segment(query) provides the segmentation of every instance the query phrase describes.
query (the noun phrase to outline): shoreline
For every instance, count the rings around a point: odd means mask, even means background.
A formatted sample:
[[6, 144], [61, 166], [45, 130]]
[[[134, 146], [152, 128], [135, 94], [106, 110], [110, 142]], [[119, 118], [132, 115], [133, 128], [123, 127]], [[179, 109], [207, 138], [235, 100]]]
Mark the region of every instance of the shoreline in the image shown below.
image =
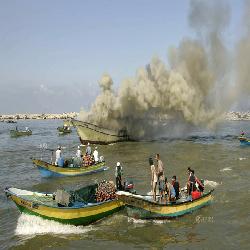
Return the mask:
[[34, 120], [51, 119], [66, 119], [77, 118], [79, 114], [80, 113], [74, 112], [67, 112], [69, 113], [64, 112], [64, 113], [51, 114], [47, 113], [37, 114], [5, 114], [1, 115], [0, 113], [0, 121], [17, 120], [28, 120], [26, 119]]
[[[35, 114], [17, 114], [19, 113], [13, 114], [0, 114], [0, 121], [17, 120], [25, 120], [29, 119], [33, 120], [52, 119], [69, 119], [73, 118], [74, 119], [78, 117], [80, 113], [76, 112], [65, 112], [63, 113], [57, 113], [53, 114], [49, 113]], [[225, 114], [225, 120], [234, 121], [250, 121], [250, 111], [245, 112], [235, 111], [230, 111]]]

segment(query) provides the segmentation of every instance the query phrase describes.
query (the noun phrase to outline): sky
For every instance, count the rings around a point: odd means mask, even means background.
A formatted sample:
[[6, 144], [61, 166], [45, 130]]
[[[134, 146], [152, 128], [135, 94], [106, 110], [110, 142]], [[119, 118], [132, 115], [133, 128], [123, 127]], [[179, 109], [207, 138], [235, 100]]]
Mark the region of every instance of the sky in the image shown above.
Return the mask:
[[[123, 79], [134, 75], [137, 69], [144, 66], [156, 55], [166, 61], [169, 46], [178, 46], [183, 37], [194, 37], [194, 31], [189, 27], [188, 22], [189, 0], [170, 1], [164, 0], [129, 0], [125, 1], [117, 0], [75, 0], [71, 1], [61, 0], [45, 0], [41, 1], [27, 0], [0, 0], [0, 114], [17, 113], [45, 113], [79, 111], [81, 107], [88, 109], [99, 92], [98, 82], [103, 73], [109, 73], [112, 77], [116, 88]], [[240, 32], [240, 18], [242, 14], [243, 1], [229, 0], [231, 7], [231, 24], [225, 35], [228, 47], [233, 46]]]

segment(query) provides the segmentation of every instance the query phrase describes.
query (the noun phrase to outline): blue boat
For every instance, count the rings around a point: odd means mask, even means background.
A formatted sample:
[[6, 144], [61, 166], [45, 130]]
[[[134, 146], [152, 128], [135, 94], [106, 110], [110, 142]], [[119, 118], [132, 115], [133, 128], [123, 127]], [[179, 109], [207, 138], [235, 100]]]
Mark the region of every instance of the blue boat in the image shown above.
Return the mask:
[[240, 143], [242, 145], [249, 145], [250, 147], [250, 140], [245, 137], [239, 137]]
[[101, 162], [87, 167], [81, 167], [77, 168], [71, 167], [59, 167], [55, 165], [41, 160], [35, 159], [33, 159], [33, 163], [38, 169], [43, 177], [64, 177], [68, 176], [68, 177], [92, 174], [95, 173], [107, 170], [108, 169], [106, 166], [105, 162]]

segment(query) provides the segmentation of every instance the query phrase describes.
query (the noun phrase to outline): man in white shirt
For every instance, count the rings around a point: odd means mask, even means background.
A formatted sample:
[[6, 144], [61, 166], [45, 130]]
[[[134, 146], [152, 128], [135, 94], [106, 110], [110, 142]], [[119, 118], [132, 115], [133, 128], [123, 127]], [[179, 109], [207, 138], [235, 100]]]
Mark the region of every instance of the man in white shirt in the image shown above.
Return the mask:
[[99, 161], [97, 148], [96, 146], [95, 149], [93, 153], [95, 163], [97, 163]]
[[91, 146], [90, 148], [90, 143], [88, 143], [86, 149], [86, 155], [89, 155], [89, 157], [92, 153]]
[[76, 157], [79, 158], [81, 158], [81, 153], [82, 155], [80, 148], [80, 147], [79, 145], [76, 153]]
[[56, 156], [55, 165], [58, 165], [58, 161], [61, 156], [61, 148], [59, 145], [56, 151]]

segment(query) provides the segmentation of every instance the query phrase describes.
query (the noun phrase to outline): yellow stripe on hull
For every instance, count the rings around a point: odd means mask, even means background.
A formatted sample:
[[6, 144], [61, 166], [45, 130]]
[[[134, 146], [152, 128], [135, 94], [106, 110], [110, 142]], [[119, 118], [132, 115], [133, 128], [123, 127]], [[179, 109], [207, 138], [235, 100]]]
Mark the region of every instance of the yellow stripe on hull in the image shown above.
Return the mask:
[[68, 176], [72, 176], [84, 174], [90, 173], [95, 171], [99, 171], [97, 170], [105, 167], [105, 163], [103, 162], [93, 165], [87, 167], [73, 168], [67, 168], [59, 167], [55, 165], [50, 164], [41, 160], [35, 159], [34, 158], [33, 162], [36, 166], [40, 167], [55, 173], [62, 175]]
[[11, 198], [16, 204], [42, 216], [46, 217], [55, 218], [61, 220], [65, 220], [78, 219], [78, 218], [94, 216], [98, 214], [105, 213], [109, 211], [114, 210], [124, 205], [123, 204], [122, 202], [117, 200], [106, 202], [99, 204], [87, 207], [79, 208], [60, 207], [60, 208], [53, 207], [49, 207], [44, 205], [39, 204], [37, 208], [36, 207], [34, 202], [28, 201], [14, 195], [11, 195]]
[[205, 206], [211, 202], [213, 198], [211, 194], [213, 190], [197, 199], [192, 201], [188, 201], [177, 203], [160, 204], [155, 202], [149, 201], [145, 199], [140, 195], [135, 195], [129, 194], [125, 192], [118, 192], [118, 196], [120, 200], [124, 202], [128, 207], [128, 211], [129, 215], [140, 218], [155, 218], [170, 217], [174, 217], [182, 215], [190, 212], [201, 207]]

